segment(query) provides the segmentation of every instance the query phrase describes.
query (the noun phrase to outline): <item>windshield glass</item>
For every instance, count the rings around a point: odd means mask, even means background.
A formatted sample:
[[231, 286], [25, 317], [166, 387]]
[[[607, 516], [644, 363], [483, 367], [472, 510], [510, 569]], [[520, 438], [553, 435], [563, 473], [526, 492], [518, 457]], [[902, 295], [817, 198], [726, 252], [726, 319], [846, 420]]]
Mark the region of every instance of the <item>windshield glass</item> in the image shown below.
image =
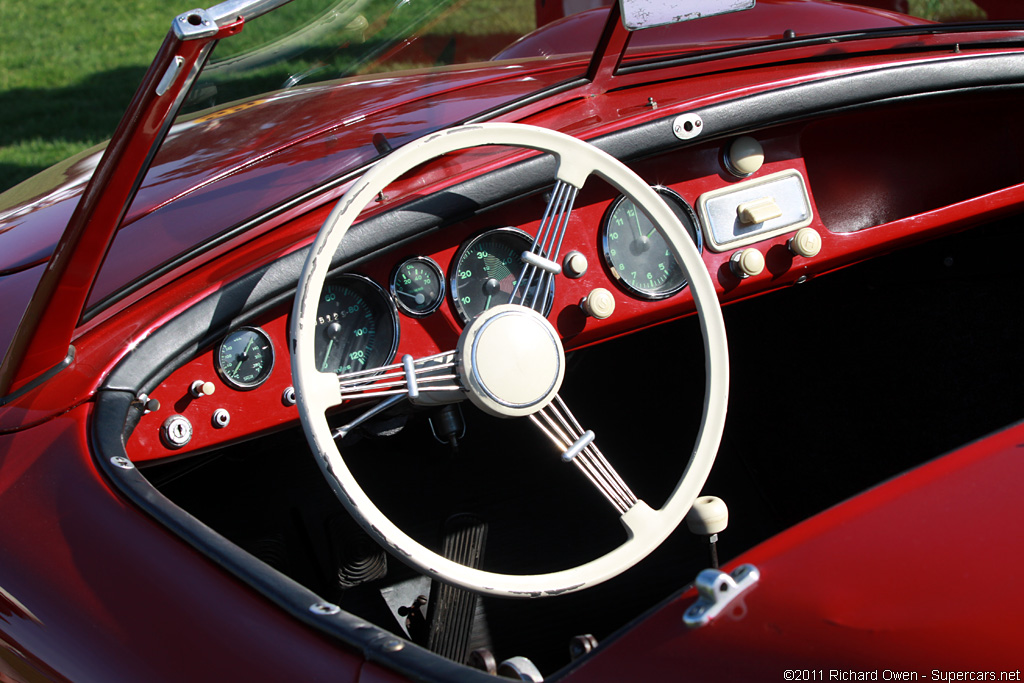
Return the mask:
[[537, 27], [533, 0], [296, 0], [250, 22], [238, 36], [221, 42], [186, 102], [183, 114], [253, 96], [334, 79], [488, 61], [501, 49]]
[[[501, 51], [538, 27], [535, 0], [295, 0], [247, 23], [239, 34], [218, 43], [158, 152], [120, 228], [91, 293], [87, 308], [98, 309], [182, 253], [243, 229], [249, 220], [358, 169], [394, 148], [422, 135], [466, 120], [580, 76], [588, 65], [589, 50], [563, 60], [503, 58]], [[140, 249], [140, 243], [167, 245], [159, 249]]]
[[[86, 310], [98, 310], [192, 252], [231, 237], [301, 197], [347, 179], [381, 155], [427, 133], [489, 114], [570, 82], [581, 83], [609, 15], [610, 0], [296, 0], [246, 23], [241, 33], [219, 43], [187, 97], [123, 221], [91, 293]], [[634, 31], [626, 43], [623, 66], [652, 69], [695, 54], [706, 60], [739, 48], [763, 53], [783, 49], [795, 38], [840, 34], [851, 40], [895, 29], [899, 34], [933, 32], [933, 22], [1009, 19], [1024, 13], [1015, 0], [862, 0], [853, 4], [817, 0], [758, 0], [752, 9]], [[688, 0], [688, 7], [707, 7], [707, 0]]]

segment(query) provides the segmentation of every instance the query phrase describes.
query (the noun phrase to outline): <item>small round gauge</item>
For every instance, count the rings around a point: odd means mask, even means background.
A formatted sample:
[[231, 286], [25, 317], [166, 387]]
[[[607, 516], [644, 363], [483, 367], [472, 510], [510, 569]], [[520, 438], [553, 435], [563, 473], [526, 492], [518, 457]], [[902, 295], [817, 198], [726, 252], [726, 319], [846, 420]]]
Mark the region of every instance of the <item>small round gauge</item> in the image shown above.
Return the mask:
[[314, 353], [317, 370], [327, 373], [343, 374], [376, 368], [391, 362], [397, 349], [399, 334], [398, 320], [394, 304], [380, 286], [363, 276], [344, 274], [327, 280], [320, 295], [317, 312]]
[[[462, 246], [455, 258], [449, 275], [452, 298], [455, 309], [464, 322], [468, 322], [485, 310], [509, 302], [523, 269], [521, 254], [531, 249], [534, 240], [524, 232], [513, 228], [500, 228], [480, 234]], [[543, 278], [552, 285], [547, 293], [544, 309], [545, 316], [550, 310], [553, 300], [553, 278]], [[532, 302], [542, 278], [536, 278], [526, 295], [526, 303]]]
[[412, 257], [402, 262], [395, 270], [390, 279], [390, 289], [400, 310], [413, 317], [423, 317], [437, 310], [444, 297], [444, 278], [438, 265], [431, 259], [424, 257]]
[[216, 369], [221, 378], [231, 387], [241, 390], [254, 389], [266, 381], [272, 371], [274, 362], [274, 353], [271, 341], [264, 331], [256, 327], [241, 327], [230, 332], [220, 344], [217, 350]]
[[[611, 206], [602, 226], [602, 242], [604, 259], [613, 277], [624, 290], [637, 297], [652, 300], [667, 298], [683, 289], [687, 283], [682, 269], [671, 253], [667, 242], [643, 212], [639, 211], [628, 197], [620, 196]], [[655, 187], [656, 191], [662, 196], [678, 218], [697, 247], [698, 252], [702, 251], [702, 237], [693, 211], [679, 195], [665, 187]]]

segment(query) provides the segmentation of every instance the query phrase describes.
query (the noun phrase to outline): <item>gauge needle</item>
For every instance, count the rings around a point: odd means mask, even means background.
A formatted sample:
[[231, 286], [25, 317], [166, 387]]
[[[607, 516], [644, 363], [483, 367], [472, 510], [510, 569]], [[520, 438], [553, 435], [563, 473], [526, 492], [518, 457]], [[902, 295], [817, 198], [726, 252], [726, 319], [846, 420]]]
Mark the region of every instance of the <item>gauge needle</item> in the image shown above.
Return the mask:
[[416, 304], [422, 304], [426, 301], [426, 297], [420, 292], [416, 293], [403, 291], [400, 290], [398, 293], [405, 296], [413, 299]]
[[330, 354], [333, 346], [334, 340], [332, 337], [329, 341], [329, 344], [325, 353], [324, 361], [322, 365], [321, 371], [326, 370], [330, 359]]
[[248, 356], [248, 352], [253, 342], [253, 338], [251, 336], [249, 340], [246, 347], [243, 352], [239, 356], [239, 361], [233, 373], [233, 374], [237, 374], [241, 367], [241, 366]]
[[632, 215], [636, 233], [639, 240], [641, 244], [647, 244], [649, 235], [645, 236], [642, 232], [639, 222], [639, 219], [636, 213], [635, 207]]
[[[492, 298], [493, 295], [498, 292], [501, 288], [499, 280], [493, 276], [484, 282], [484, 291], [487, 295], [487, 299], [484, 308], [485, 310], [489, 309]], [[488, 274], [491, 274], [490, 269], [487, 269]]]

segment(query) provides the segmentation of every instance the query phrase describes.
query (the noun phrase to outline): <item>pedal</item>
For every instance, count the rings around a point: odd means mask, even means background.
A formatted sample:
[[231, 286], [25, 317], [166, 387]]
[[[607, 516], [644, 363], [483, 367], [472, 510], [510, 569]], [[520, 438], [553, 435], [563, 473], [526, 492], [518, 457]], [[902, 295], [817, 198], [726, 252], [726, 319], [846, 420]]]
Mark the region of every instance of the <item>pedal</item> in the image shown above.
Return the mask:
[[[490, 645], [481, 605], [477, 594], [433, 580], [430, 595], [428, 648], [438, 654], [460, 663], [466, 663], [471, 650]], [[448, 559], [473, 568], [481, 567], [487, 533], [487, 524], [477, 517], [469, 514], [460, 514], [447, 519], [444, 531], [445, 535], [442, 553]]]
[[348, 517], [334, 516], [327, 522], [338, 586], [343, 591], [362, 584], [380, 579], [387, 575], [387, 554], [366, 533], [359, 528]]

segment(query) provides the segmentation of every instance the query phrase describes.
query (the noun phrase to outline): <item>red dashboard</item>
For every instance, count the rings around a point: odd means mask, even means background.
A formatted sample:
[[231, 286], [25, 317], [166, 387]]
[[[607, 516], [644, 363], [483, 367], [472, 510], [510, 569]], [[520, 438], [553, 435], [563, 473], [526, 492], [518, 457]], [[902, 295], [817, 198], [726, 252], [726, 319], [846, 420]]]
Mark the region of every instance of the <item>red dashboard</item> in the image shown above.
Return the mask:
[[[755, 133], [765, 161], [748, 179], [727, 170], [728, 144], [710, 143], [636, 163], [632, 167], [652, 185], [667, 187], [695, 209], [704, 195], [795, 170], [805, 185], [810, 216], [807, 225], [820, 239], [820, 252], [810, 257], [797, 255], [788, 247], [793, 229], [733, 249], [726, 243], [718, 253], [709, 247], [707, 215], [698, 217], [705, 247], [702, 255], [723, 303], [766, 292], [860, 260], [886, 242], [893, 247], [925, 238], [932, 232], [958, 229], [957, 215], [979, 217], [979, 206], [992, 217], [1021, 200], [1020, 179], [1009, 165], [975, 168], [968, 162], [977, 144], [986, 144], [986, 132], [1008, 129], [997, 122], [981, 123], [971, 144], [937, 145], [933, 142], [949, 122], [978, 109], [973, 104], [952, 99], [937, 108], [929, 102], [878, 111], [869, 110]], [[292, 385], [287, 339], [292, 305], [289, 300], [244, 322], [265, 332], [272, 346], [273, 365], [255, 388], [240, 391], [217, 373], [217, 348], [208, 348], [169, 375], [150, 395], [162, 408], [144, 415], [126, 447], [131, 459], [142, 462], [192, 454], [299, 422], [297, 412], [287, 393]], [[625, 287], [607, 263], [601, 234], [617, 195], [611, 187], [591, 178], [578, 196], [566, 233], [564, 251], [576, 250], [586, 258], [586, 270], [579, 278], [559, 277], [548, 318], [562, 336], [567, 351], [692, 313], [693, 303], [687, 289], [655, 301]], [[434, 312], [418, 317], [395, 308], [398, 331], [397, 352], [385, 362], [397, 362], [405, 353], [420, 357], [455, 348], [463, 325], [451, 290], [459, 251], [473, 238], [498, 228], [512, 227], [535, 235], [548, 199], [543, 191], [482, 212], [363, 263], [351, 271], [370, 279], [390, 298], [390, 284], [398, 265], [410, 257], [426, 257], [438, 266], [446, 281], [443, 300]], [[614, 313], [604, 320], [583, 311], [580, 303], [597, 288], [607, 290], [614, 298]], [[763, 259], [763, 271], [742, 279], [729, 261], [744, 249], [756, 250]], [[162, 431], [171, 415], [185, 417], [191, 433], [186, 443], [172, 446]], [[922, 192], [887, 192], [896, 181], [922, 187]], [[212, 394], [190, 391], [194, 383], [211, 382]], [[983, 108], [987, 116], [1004, 116], [1013, 109]], [[863, 144], [865, 137], [886, 140], [887, 145]], [[940, 178], [931, 169], [946, 169]]]

